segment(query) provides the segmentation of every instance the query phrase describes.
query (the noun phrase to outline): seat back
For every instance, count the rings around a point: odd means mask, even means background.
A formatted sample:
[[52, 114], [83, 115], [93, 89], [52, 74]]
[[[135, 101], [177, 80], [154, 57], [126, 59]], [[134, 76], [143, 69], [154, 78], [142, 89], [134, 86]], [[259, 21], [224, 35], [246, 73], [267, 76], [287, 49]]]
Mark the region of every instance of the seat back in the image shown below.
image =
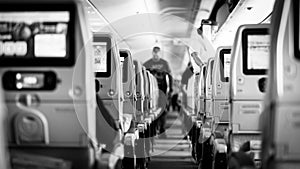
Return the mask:
[[154, 101], [153, 99], [154, 108], [157, 109], [159, 108], [159, 89], [157, 79], [151, 74], [153, 81], [153, 87]]
[[212, 76], [212, 89], [213, 109], [213, 113], [215, 126], [216, 128], [219, 124], [223, 124], [228, 125], [229, 121], [229, 86], [231, 55], [231, 47], [227, 46], [223, 46], [218, 48], [216, 53], [215, 60], [215, 65], [213, 69]]
[[288, 168], [295, 169], [300, 167], [300, 152], [299, 141], [300, 137], [299, 130], [299, 121], [300, 99], [299, 101], [300, 92], [298, 85], [300, 81], [300, 76], [299, 72], [300, 64], [299, 60], [300, 56], [299, 47], [299, 1], [287, 0], [285, 1], [276, 1], [274, 8], [271, 25], [272, 36], [271, 39], [271, 53], [272, 59], [270, 62], [270, 68], [267, 94], [265, 100], [265, 110], [262, 116], [263, 132], [263, 156], [265, 159], [263, 162], [263, 168], [272, 168], [276, 169], [281, 168]]
[[150, 86], [150, 109], [152, 113], [156, 108], [156, 100], [155, 81], [156, 80], [154, 76], [148, 71], [147, 70], [147, 74], [149, 78]]
[[206, 85], [205, 79], [207, 67], [208, 66], [204, 65], [201, 67], [200, 76], [200, 83], [199, 81], [200, 89], [200, 115], [204, 115], [205, 113], [205, 83]]
[[212, 98], [215, 100], [228, 100], [229, 98], [229, 81], [230, 75], [231, 55], [231, 47], [229, 46], [222, 46], [217, 49], [215, 60], [215, 65], [213, 69], [212, 77], [213, 81], [212, 92]]
[[120, 58], [122, 66], [122, 73], [123, 93], [124, 97], [123, 108], [123, 113], [125, 120], [125, 124], [128, 124], [124, 127], [126, 132], [128, 128], [129, 129], [127, 125], [130, 125], [132, 120], [136, 121], [136, 90], [134, 66], [131, 54], [129, 50], [120, 50]]
[[194, 92], [195, 86], [194, 88], [195, 80], [195, 74], [194, 74], [189, 78], [187, 88], [187, 108], [189, 112], [190, 113], [194, 114], [195, 104], [195, 90]]
[[212, 117], [212, 75], [214, 64], [214, 58], [209, 58], [208, 62], [206, 75], [205, 78], [205, 101], [206, 99], [205, 109], [206, 117]]
[[[17, 154], [18, 150], [36, 155], [42, 155], [60, 158], [72, 162], [72, 168], [89, 168], [94, 160], [91, 153], [91, 139], [96, 144], [95, 133], [95, 95], [91, 53], [92, 47], [89, 41], [91, 37], [82, 4], [78, 1], [61, 1], [57, 0], [51, 1], [36, 0], [26, 1], [21, 1], [14, 0], [10, 1], [1, 2], [0, 8], [1, 16], [1, 26], [6, 27], [6, 39], [0, 40], [0, 44], [4, 46], [5, 50], [0, 59], [0, 76], [2, 81], [5, 97], [5, 101], [9, 112], [7, 123], [9, 145], [11, 154]], [[18, 25], [17, 29], [7, 25]], [[0, 32], [2, 38], [4, 32]]]
[[[1, 91], [0, 100], [0, 110], [2, 113], [0, 115], [0, 168], [6, 169], [10, 169], [9, 162], [7, 157], [9, 156], [7, 147], [8, 147], [7, 143], [6, 134], [6, 129], [7, 125], [5, 124], [6, 122], [7, 114], [6, 109], [2, 95], [2, 91]], [[0, 82], [0, 89], [2, 90], [2, 85]]]
[[[117, 123], [122, 124], [123, 114], [123, 102], [124, 98], [123, 94], [122, 75], [122, 70], [120, 67], [120, 57], [119, 50], [116, 44], [116, 42], [112, 35], [108, 33], [99, 33], [93, 32], [93, 45], [94, 49], [95, 61], [94, 70], [96, 78], [96, 85], [99, 86], [99, 90], [96, 91], [98, 95], [104, 103], [105, 106], [108, 110], [110, 114]], [[99, 53], [103, 53], [102, 57]]]
[[150, 91], [149, 93], [150, 85], [149, 79], [148, 77], [146, 68], [143, 66], [142, 68], [144, 84], [144, 107], [143, 105], [144, 109], [144, 117], [148, 117], [150, 109], [149, 107], [150, 101]]
[[240, 145], [247, 141], [255, 142], [260, 140], [260, 131], [258, 121], [263, 108], [263, 97], [265, 93], [266, 73], [269, 67], [269, 47], [270, 45], [269, 24], [262, 24], [260, 25], [243, 25], [239, 27], [236, 34], [234, 44], [232, 48], [232, 55], [230, 80], [230, 107], [231, 111], [230, 116], [230, 125], [232, 133], [236, 141], [233, 140], [234, 144], [232, 147], [234, 150], [238, 150]]
[[144, 118], [143, 113], [144, 115], [144, 97], [145, 99], [144, 90], [144, 79], [142, 69], [142, 64], [139, 62], [135, 60], [134, 59], [135, 73], [136, 91], [137, 99], [136, 104], [136, 108], [137, 120], [141, 122]]
[[113, 152], [116, 146], [121, 142], [123, 135], [124, 130], [123, 111], [123, 103], [124, 97], [123, 93], [122, 76], [122, 70], [120, 66], [120, 57], [119, 50], [116, 44], [114, 37], [109, 33], [93, 32], [94, 66], [94, 73], [96, 85], [97, 100], [98, 106], [98, 110], [96, 118], [97, 126], [96, 130], [97, 138], [101, 144], [104, 144], [106, 151]]
[[153, 99], [152, 101], [153, 97], [153, 92], [152, 94], [153, 88], [153, 83], [152, 85], [153, 81], [152, 83], [151, 73], [147, 70], [146, 72], [146, 76], [148, 80], [149, 85], [148, 89], [149, 95], [149, 104], [148, 102], [149, 109], [149, 113], [153, 112], [152, 111], [153, 105], [153, 101], [152, 103]]
[[200, 90], [201, 85], [199, 84], [200, 82], [200, 73], [201, 72], [195, 74], [194, 88], [195, 98], [195, 112], [197, 116], [200, 111], [200, 100], [201, 88]]

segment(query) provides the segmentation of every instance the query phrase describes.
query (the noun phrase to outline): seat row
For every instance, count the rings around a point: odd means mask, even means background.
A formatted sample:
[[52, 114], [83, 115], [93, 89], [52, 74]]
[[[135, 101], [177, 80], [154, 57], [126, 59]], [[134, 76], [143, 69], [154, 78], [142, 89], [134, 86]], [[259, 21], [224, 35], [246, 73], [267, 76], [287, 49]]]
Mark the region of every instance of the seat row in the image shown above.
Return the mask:
[[298, 141], [300, 136], [298, 128], [299, 119], [297, 115], [299, 111], [299, 90], [297, 86], [300, 77], [298, 72], [299, 66], [299, 2], [291, 0], [283, 1], [278, 0], [275, 4], [271, 24], [240, 25], [236, 33], [234, 43], [230, 46], [221, 46], [216, 51], [215, 57], [210, 58], [201, 68], [200, 72], [194, 74], [189, 80], [187, 88], [187, 101], [187, 105], [183, 107], [182, 112], [184, 116], [186, 127], [192, 146], [192, 154], [196, 162], [203, 168], [241, 168], [245, 167], [252, 168], [300, 168], [300, 157]]
[[0, 62], [1, 92], [3, 98], [0, 103], [1, 113], [1, 126], [0, 168], [53, 168], [70, 169], [105, 168], [147, 168], [153, 143], [153, 137], [156, 133], [156, 125], [155, 120], [159, 115], [161, 111], [158, 105], [159, 90], [156, 78], [137, 61], [133, 60], [129, 50], [119, 49], [112, 34], [101, 32], [91, 32], [86, 22], [86, 18], [81, 1], [74, 0], [58, 1], [60, 0], [48, 1], [39, 0], [25, 1], [14, 0], [0, 3], [1, 27], [7, 29], [0, 32], [1, 36], [0, 44], [18, 42], [24, 45], [24, 52], [12, 53], [8, 52], [1, 54]]

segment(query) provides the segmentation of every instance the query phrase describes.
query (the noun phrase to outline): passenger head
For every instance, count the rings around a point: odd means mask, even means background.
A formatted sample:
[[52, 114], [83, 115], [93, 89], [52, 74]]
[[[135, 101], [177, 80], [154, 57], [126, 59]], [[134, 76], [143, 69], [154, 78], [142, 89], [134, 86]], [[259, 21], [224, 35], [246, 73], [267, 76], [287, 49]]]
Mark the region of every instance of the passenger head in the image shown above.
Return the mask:
[[155, 46], [152, 51], [153, 57], [153, 59], [158, 60], [160, 59], [160, 47]]

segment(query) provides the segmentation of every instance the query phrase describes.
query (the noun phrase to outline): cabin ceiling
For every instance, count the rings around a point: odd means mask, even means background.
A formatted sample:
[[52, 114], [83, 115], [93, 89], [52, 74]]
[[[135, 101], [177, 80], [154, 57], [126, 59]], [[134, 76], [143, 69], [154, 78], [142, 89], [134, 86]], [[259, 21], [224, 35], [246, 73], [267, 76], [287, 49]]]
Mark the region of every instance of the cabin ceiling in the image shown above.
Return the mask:
[[121, 48], [129, 48], [132, 52], [134, 58], [143, 62], [151, 58], [151, 50], [156, 45], [161, 46], [163, 53], [163, 58], [167, 60], [170, 64], [174, 74], [180, 74], [185, 69], [188, 58], [186, 55], [186, 45], [189, 45], [187, 41], [194, 36], [195, 29], [200, 26], [201, 19], [207, 19], [214, 5], [216, 0], [89, 0], [89, 3], [87, 3], [88, 15], [93, 31], [109, 31], [115, 34], [120, 47]]

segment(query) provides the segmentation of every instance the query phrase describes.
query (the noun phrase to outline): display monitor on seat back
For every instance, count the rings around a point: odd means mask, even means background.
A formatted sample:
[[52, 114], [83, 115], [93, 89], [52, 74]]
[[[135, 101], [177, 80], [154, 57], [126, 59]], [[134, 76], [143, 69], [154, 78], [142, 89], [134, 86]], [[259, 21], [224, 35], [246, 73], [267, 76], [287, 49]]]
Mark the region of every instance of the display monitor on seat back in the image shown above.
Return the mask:
[[295, 29], [294, 34], [295, 34], [294, 37], [294, 49], [295, 57], [298, 59], [300, 59], [300, 32], [299, 34], [300, 28], [299, 24], [300, 18], [300, 14], [299, 9], [300, 5], [299, 1], [295, 1], [293, 5], [294, 7], [294, 22], [293, 20], [294, 24], [294, 31]]
[[247, 75], [261, 75], [266, 74], [266, 70], [267, 70], [269, 66], [269, 62], [270, 40], [270, 36], [268, 32], [268, 29], [262, 30], [264, 31], [252, 29], [245, 29], [243, 32], [242, 37], [243, 59], [243, 73]]
[[[75, 24], [75, 13], [76, 7], [74, 4], [60, 3], [62, 5], [57, 5], [52, 3], [46, 4], [35, 4], [26, 3], [22, 4], [1, 4], [0, 9], [0, 66], [53, 66], [57, 67], [62, 66], [73, 66], [75, 62], [74, 40]], [[18, 62], [14, 61], [18, 58]]]
[[93, 42], [93, 46], [94, 66], [94, 70], [96, 77], [109, 77], [111, 74], [111, 46], [111, 39], [108, 37], [104, 37], [98, 36], [95, 34], [94, 33]]
[[219, 67], [221, 80], [223, 82], [229, 82], [230, 72], [231, 56], [231, 49], [224, 49], [220, 51], [220, 69]]

